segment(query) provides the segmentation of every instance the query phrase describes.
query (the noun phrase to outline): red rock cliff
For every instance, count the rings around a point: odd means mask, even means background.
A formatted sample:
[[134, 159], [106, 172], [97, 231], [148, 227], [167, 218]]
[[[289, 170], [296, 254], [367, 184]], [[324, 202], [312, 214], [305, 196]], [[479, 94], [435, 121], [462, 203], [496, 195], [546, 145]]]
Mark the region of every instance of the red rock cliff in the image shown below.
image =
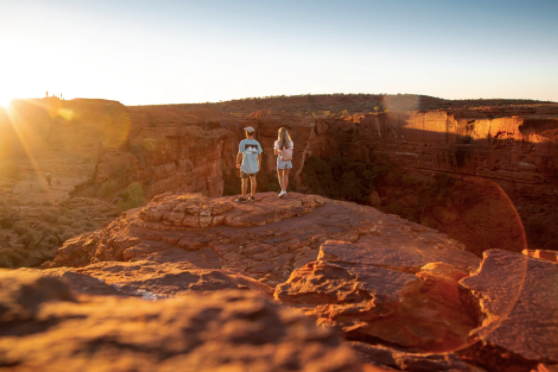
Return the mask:
[[356, 115], [347, 118], [327, 121], [328, 125], [338, 131], [341, 150], [343, 154], [359, 160], [397, 163], [410, 170], [444, 172], [473, 177], [482, 177], [495, 181], [507, 191], [530, 196], [558, 197], [558, 117], [557, 113], [546, 115], [521, 113], [501, 118], [488, 118], [486, 114], [463, 111], [450, 113], [442, 111], [420, 112], [399, 112], [375, 115]]

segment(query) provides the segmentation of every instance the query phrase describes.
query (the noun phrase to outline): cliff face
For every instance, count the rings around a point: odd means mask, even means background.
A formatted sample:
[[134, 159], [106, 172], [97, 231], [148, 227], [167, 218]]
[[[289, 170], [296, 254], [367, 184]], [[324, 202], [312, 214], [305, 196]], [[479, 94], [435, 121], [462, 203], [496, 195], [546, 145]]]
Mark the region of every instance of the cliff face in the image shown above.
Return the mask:
[[232, 156], [222, 158], [226, 149], [231, 149], [237, 141], [235, 133], [226, 129], [237, 122], [233, 117], [216, 112], [176, 113], [165, 110], [131, 110], [116, 102], [100, 100], [84, 100], [62, 101], [52, 98], [38, 100], [18, 101], [0, 120], [3, 135], [1, 140], [3, 149], [2, 160], [14, 163], [19, 181], [15, 188], [25, 190], [26, 195], [33, 194], [31, 185], [45, 185], [45, 175], [48, 171], [54, 179], [50, 194], [55, 201], [67, 198], [71, 195], [95, 196], [100, 186], [107, 181], [115, 181], [119, 187], [124, 187], [135, 181], [143, 183], [147, 198], [168, 190], [200, 191], [213, 196], [221, 195], [223, 188], [222, 172], [223, 164], [231, 162]]
[[333, 120], [327, 123], [341, 133], [340, 144], [342, 153], [358, 160], [396, 163], [410, 170], [444, 172], [467, 177], [483, 177], [494, 181], [508, 192], [537, 197], [558, 197], [558, 116], [532, 115], [526, 114], [494, 119], [464, 116], [462, 112], [451, 113], [436, 111], [434, 112], [400, 112], [376, 115], [356, 115], [345, 120]]

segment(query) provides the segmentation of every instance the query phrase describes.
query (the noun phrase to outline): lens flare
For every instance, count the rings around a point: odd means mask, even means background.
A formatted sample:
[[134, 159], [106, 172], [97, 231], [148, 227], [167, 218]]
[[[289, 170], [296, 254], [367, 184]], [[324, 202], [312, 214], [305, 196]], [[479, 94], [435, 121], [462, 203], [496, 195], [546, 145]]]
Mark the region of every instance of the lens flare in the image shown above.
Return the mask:
[[0, 95], [0, 108], [9, 109], [10, 106], [13, 99], [8, 97], [4, 97]]

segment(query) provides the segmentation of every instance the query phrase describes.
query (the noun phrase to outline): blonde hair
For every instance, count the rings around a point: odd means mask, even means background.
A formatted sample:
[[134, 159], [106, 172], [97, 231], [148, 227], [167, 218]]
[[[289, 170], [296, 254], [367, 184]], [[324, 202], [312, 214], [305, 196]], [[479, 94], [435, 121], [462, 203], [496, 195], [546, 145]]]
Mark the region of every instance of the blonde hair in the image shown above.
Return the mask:
[[288, 132], [286, 128], [282, 127], [281, 127], [278, 132], [278, 145], [279, 149], [283, 150], [283, 147], [288, 146], [292, 143], [292, 141]]

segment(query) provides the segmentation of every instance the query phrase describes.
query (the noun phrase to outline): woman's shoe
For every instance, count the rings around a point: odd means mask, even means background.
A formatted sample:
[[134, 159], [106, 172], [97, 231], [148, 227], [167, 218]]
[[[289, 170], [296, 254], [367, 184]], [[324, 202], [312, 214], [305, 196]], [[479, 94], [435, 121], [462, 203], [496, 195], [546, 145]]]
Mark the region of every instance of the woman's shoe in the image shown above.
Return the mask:
[[287, 194], [286, 193], [285, 191], [281, 191], [281, 193], [277, 196], [279, 197], [281, 197]]

